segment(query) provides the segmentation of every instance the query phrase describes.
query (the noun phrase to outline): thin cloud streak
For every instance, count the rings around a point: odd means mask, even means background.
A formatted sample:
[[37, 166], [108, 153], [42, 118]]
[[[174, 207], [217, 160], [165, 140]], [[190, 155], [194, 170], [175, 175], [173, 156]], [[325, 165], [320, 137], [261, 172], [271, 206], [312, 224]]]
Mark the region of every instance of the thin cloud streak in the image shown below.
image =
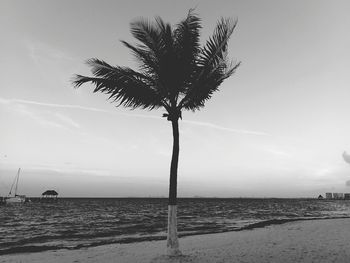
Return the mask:
[[[152, 119], [162, 119], [162, 117], [154, 116], [151, 115], [135, 114], [122, 113], [105, 110], [97, 108], [77, 105], [65, 104], [60, 104], [48, 103], [33, 101], [18, 99], [5, 99], [0, 97], [0, 103], [8, 104], [9, 103], [18, 103], [29, 104], [33, 105], [51, 107], [58, 108], [75, 109], [89, 111], [105, 113], [117, 115], [121, 115], [125, 116], [145, 118]], [[223, 131], [231, 132], [239, 134], [253, 135], [260, 136], [268, 136], [269, 134], [260, 131], [246, 130], [230, 128], [206, 122], [193, 121], [189, 120], [182, 120], [182, 122], [193, 125], [205, 127]]]
[[0, 103], [6, 104], [11, 103], [18, 103], [29, 104], [33, 105], [51, 107], [55, 108], [76, 109], [88, 111], [98, 112], [111, 114], [118, 115], [131, 116], [144, 118], [161, 119], [161, 117], [146, 115], [138, 114], [134, 114], [120, 113], [101, 109], [92, 107], [88, 107], [84, 106], [67, 104], [60, 104], [48, 103], [33, 101], [18, 99], [4, 99], [0, 97]]
[[61, 122], [68, 124], [71, 126], [73, 126], [75, 128], [80, 128], [80, 125], [72, 119], [67, 116], [64, 115], [60, 113], [54, 113], [54, 116], [58, 118]]
[[18, 99], [8, 99], [0, 98], [0, 103], [6, 104], [11, 103], [18, 103], [29, 104], [34, 105], [51, 107], [58, 108], [68, 108], [85, 110], [92, 111], [109, 113], [113, 114], [113, 112], [96, 108], [80, 106], [80, 105], [59, 104], [49, 103], [45, 103], [41, 102], [33, 101]]
[[184, 123], [186, 123], [194, 125], [207, 127], [219, 130], [242, 134], [253, 135], [263, 136], [267, 136], [270, 134], [264, 133], [266, 132], [247, 130], [235, 129], [222, 126], [206, 122], [191, 121], [187, 120], [183, 120]]
[[41, 125], [45, 127], [51, 127], [63, 129], [66, 129], [66, 127], [54, 121], [45, 119], [44, 117], [40, 116], [40, 114], [35, 113], [27, 109], [28, 108], [24, 105], [20, 104], [15, 106], [16, 107], [15, 111], [19, 113], [32, 119]]

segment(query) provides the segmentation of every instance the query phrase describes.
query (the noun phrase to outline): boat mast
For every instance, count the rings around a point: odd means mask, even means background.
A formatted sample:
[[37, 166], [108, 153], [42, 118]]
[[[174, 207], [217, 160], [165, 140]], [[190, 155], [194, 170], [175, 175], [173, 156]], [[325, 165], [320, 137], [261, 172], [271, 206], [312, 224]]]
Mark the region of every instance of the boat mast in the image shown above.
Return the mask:
[[18, 169], [16, 184], [15, 189], [15, 196], [17, 196], [17, 190], [18, 186], [19, 176], [21, 168]]
[[17, 193], [18, 178], [19, 180], [20, 167], [15, 178], [11, 186], [10, 193], [9, 191], [9, 196], [11, 196], [12, 190], [15, 184], [15, 197]]

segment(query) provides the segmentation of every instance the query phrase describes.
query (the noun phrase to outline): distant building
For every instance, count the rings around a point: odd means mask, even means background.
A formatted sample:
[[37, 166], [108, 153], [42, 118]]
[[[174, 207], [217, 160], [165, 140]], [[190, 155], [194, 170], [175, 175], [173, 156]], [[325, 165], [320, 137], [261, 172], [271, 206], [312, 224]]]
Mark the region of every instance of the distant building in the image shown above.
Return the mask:
[[332, 193], [326, 193], [326, 199], [333, 199], [333, 197]]
[[323, 200], [325, 198], [321, 195], [319, 195], [318, 198], [319, 200]]
[[339, 193], [333, 193], [333, 199], [339, 199], [338, 194]]
[[54, 190], [48, 190], [43, 193], [42, 194], [41, 201], [44, 202], [56, 202], [58, 197], [58, 193]]
[[350, 200], [350, 193], [345, 193], [344, 195], [344, 199], [349, 200]]
[[333, 199], [340, 200], [340, 199], [344, 199], [344, 194], [342, 193], [333, 193]]

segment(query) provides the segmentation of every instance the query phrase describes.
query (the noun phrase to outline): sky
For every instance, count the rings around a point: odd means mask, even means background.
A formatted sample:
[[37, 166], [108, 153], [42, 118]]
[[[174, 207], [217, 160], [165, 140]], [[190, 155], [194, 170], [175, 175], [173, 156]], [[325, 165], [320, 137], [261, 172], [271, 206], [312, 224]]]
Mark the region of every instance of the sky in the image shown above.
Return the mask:
[[131, 110], [119, 107], [109, 102], [106, 95], [92, 93], [92, 86], [87, 85], [75, 90], [70, 82], [75, 74], [90, 75], [89, 68], [84, 62], [90, 58], [102, 59], [113, 65], [136, 67], [135, 59], [119, 41], [124, 40], [135, 44], [129, 30], [129, 23], [140, 17], [151, 19], [158, 15], [173, 25], [183, 19], [192, 7], [201, 18], [203, 26], [201, 40], [203, 44], [212, 33], [220, 16], [238, 18], [238, 25], [229, 43], [229, 57], [242, 63], [234, 75], [225, 81], [204, 108], [196, 112], [183, 112], [183, 119], [180, 123], [180, 149], [178, 191], [180, 197], [202, 196], [229, 197], [314, 197], [327, 192], [349, 192], [350, 165], [342, 160], [342, 153], [350, 150], [350, 48], [350, 21], [348, 1], [299, 0], [291, 1], [270, 0], [214, 1], [150, 1], [30, 0], [0, 0], [0, 70], [1, 74], [0, 95], [0, 195], [6, 195], [19, 167], [22, 168], [18, 192], [30, 196], [38, 196], [47, 189], [56, 189], [61, 196], [70, 197], [167, 197], [172, 146], [171, 124], [161, 117], [164, 111]]

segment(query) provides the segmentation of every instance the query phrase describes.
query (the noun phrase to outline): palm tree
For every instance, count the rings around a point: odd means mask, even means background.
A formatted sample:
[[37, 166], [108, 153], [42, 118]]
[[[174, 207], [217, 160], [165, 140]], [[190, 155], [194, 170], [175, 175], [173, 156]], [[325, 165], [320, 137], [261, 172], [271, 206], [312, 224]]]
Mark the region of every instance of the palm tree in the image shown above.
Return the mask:
[[109, 95], [109, 99], [120, 105], [134, 109], [139, 108], [152, 110], [162, 108], [167, 112], [162, 116], [172, 123], [173, 139], [173, 147], [170, 171], [169, 199], [168, 204], [168, 227], [167, 246], [169, 255], [176, 255], [180, 254], [177, 232], [177, 175], [179, 152], [179, 119], [182, 119], [182, 110], [199, 110], [218, 88], [223, 81], [234, 73], [240, 63], [233, 63], [227, 58], [228, 42], [238, 22], [222, 18], [218, 22], [213, 34], [202, 48], [200, 44], [201, 19], [191, 9], [188, 13], [187, 17], [172, 28], [170, 24], [164, 22], [160, 17], [156, 17], [154, 22], [140, 19], [131, 23], [131, 33], [140, 42], [135, 45], [121, 41], [134, 55], [139, 63], [139, 71], [126, 67], [112, 66], [105, 62], [95, 58], [88, 60], [87, 64], [91, 67], [92, 77], [77, 75], [72, 83], [79, 88], [82, 84], [90, 82], [94, 85], [94, 92], [100, 92]]

